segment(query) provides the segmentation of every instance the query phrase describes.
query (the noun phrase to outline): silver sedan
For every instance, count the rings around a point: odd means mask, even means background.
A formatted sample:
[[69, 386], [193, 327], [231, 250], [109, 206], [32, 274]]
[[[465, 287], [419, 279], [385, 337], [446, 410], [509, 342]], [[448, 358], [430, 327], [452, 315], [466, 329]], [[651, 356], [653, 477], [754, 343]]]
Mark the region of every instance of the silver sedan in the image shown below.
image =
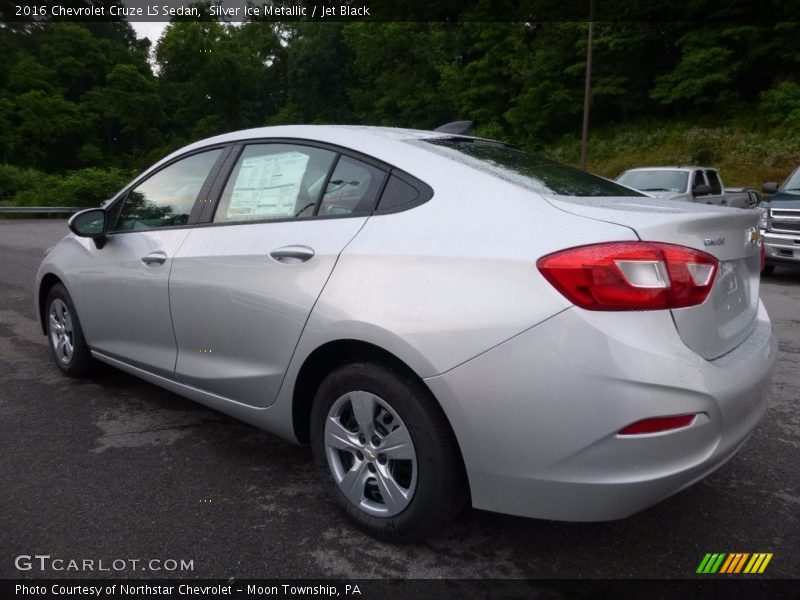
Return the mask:
[[645, 197], [630, 188], [535, 157], [503, 143], [447, 133], [367, 127], [289, 126], [235, 132], [195, 143], [168, 156], [135, 179], [104, 206], [74, 215], [69, 233], [44, 258], [36, 279], [37, 310], [58, 367], [68, 376], [86, 376], [98, 360], [293, 441], [310, 444], [322, 481], [335, 502], [370, 534], [392, 540], [422, 539], [467, 506], [528, 517], [583, 521], [617, 519], [642, 510], [708, 475], [736, 453], [764, 414], [777, 350], [770, 322], [759, 297], [760, 244], [757, 213]]

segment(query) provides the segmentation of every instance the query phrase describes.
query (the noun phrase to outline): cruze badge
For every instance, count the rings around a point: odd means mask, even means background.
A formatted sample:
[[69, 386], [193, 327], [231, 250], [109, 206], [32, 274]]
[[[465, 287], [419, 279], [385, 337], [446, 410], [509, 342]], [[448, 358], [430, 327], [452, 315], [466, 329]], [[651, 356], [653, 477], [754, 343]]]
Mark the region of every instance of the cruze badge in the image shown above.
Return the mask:
[[756, 246], [761, 239], [761, 235], [760, 230], [756, 227], [750, 227], [746, 233], [746, 239], [747, 243], [751, 246]]
[[719, 246], [724, 245], [726, 241], [724, 236], [717, 238], [704, 238], [704, 246]]

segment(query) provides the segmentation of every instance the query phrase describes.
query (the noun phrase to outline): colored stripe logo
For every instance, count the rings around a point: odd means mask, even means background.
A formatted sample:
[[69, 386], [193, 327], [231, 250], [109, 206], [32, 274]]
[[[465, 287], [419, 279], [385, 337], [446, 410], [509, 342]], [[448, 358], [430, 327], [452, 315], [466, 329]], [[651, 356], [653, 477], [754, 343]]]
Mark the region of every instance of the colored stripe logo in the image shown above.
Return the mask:
[[696, 571], [699, 574], [757, 574], [764, 573], [767, 566], [773, 557], [773, 553], [706, 553]]

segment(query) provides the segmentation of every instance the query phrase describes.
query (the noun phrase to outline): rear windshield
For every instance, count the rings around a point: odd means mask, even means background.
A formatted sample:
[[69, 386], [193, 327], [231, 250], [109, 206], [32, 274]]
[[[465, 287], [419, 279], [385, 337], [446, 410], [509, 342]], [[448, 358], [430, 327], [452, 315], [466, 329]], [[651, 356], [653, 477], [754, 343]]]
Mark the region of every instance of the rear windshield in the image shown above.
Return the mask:
[[600, 177], [554, 162], [501, 143], [463, 138], [440, 138], [424, 140], [429, 144], [458, 152], [460, 155], [448, 152], [448, 156], [477, 168], [488, 169], [495, 175], [524, 185], [542, 193], [556, 195], [585, 197], [612, 196], [643, 196], [637, 192]]
[[684, 192], [687, 188], [688, 172], [684, 171], [674, 171], [655, 170], [651, 171], [629, 171], [622, 174], [617, 180], [621, 184], [643, 191], [652, 192]]

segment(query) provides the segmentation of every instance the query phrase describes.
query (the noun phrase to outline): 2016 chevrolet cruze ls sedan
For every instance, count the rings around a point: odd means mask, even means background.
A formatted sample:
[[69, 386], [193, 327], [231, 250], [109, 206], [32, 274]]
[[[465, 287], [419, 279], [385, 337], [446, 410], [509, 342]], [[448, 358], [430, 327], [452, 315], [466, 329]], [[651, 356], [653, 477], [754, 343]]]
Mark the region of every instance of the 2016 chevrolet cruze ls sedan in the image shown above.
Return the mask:
[[201, 141], [176, 152], [143, 173], [102, 208], [75, 214], [70, 233], [45, 256], [36, 280], [39, 317], [58, 367], [69, 376], [82, 376], [97, 359], [283, 437], [310, 445], [325, 485], [334, 501], [371, 534], [395, 540], [422, 538], [467, 505], [527, 517], [584, 521], [622, 518], [647, 507], [710, 474], [737, 452], [765, 412], [777, 345], [759, 295], [760, 243], [756, 213], [649, 198], [616, 183], [537, 158], [503, 143], [443, 133], [367, 127], [289, 126], [242, 131]]

